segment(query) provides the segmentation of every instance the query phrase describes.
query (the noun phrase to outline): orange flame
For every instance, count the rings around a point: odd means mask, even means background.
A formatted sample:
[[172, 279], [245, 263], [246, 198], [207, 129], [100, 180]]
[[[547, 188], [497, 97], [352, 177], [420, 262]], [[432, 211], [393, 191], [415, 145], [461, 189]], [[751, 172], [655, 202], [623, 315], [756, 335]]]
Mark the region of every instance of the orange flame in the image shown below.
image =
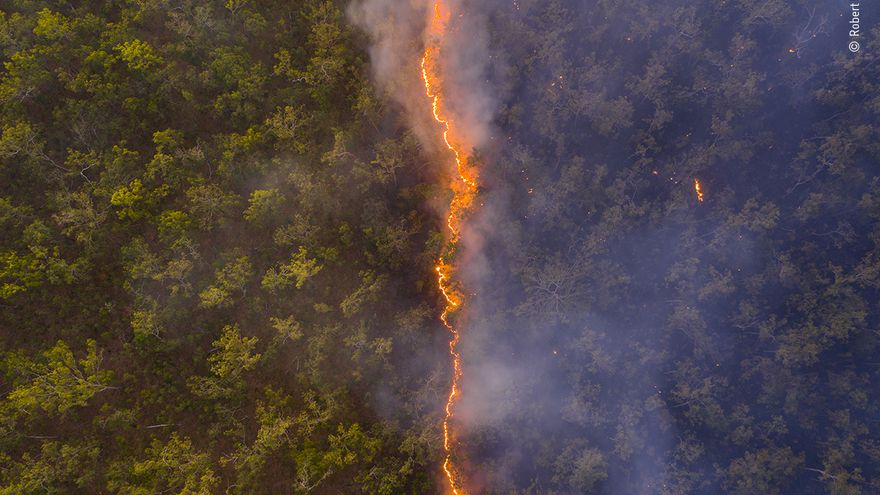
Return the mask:
[[449, 243], [435, 267], [438, 287], [446, 302], [439, 319], [451, 334], [449, 350], [453, 366], [452, 380], [445, 407], [445, 414], [442, 426], [445, 456], [443, 470], [453, 495], [463, 495], [464, 491], [452, 458], [452, 438], [450, 423], [453, 416], [453, 408], [459, 394], [459, 386], [462, 375], [461, 356], [457, 349], [460, 339], [460, 332], [450, 321], [449, 316], [459, 309], [463, 302], [463, 295], [453, 287], [452, 277], [453, 267], [447, 260], [453, 256], [460, 237], [461, 225], [465, 216], [472, 207], [478, 190], [476, 170], [469, 169], [462, 144], [455, 139], [454, 128], [450, 120], [443, 115], [443, 103], [441, 91], [437, 89], [441, 82], [437, 61], [450, 17], [450, 13], [440, 0], [434, 0], [433, 14], [428, 25], [426, 46], [421, 61], [421, 72], [426, 94], [430, 101], [433, 118], [442, 128], [443, 141], [454, 157], [456, 166], [456, 177], [451, 186], [453, 196], [450, 202], [446, 222], [451, 234]]
[[702, 191], [701, 184], [698, 179], [694, 178], [694, 187], [696, 195], [698, 202], [703, 202], [704, 198], [704, 195]]

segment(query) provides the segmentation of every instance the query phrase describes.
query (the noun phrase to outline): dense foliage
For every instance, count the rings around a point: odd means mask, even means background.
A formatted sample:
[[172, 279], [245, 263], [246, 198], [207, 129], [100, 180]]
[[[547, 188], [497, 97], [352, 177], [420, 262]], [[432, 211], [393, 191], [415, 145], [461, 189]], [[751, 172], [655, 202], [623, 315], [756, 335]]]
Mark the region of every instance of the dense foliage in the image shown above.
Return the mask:
[[418, 145], [396, 116], [373, 92], [363, 51], [338, 4], [328, 1], [96, 1], [11, 0], [0, 9], [0, 118], [0, 351], [0, 493], [244, 493], [429, 493], [435, 482], [444, 363], [426, 358], [420, 368], [397, 371], [398, 356], [417, 356], [443, 334], [436, 318], [430, 264], [437, 251], [435, 218], [424, 209], [433, 181], [425, 175]]

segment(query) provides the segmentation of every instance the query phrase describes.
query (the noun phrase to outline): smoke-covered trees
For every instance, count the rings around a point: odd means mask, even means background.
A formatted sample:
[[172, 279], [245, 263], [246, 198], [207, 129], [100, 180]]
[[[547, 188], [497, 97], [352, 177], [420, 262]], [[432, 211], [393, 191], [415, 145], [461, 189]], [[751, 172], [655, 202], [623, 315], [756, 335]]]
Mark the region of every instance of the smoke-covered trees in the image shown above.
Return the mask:
[[788, 483], [803, 462], [803, 455], [797, 457], [789, 447], [778, 449], [764, 448], [754, 452], [746, 452], [742, 457], [732, 461], [724, 474], [725, 478], [724, 485], [732, 494], [741, 495], [756, 493], [781, 493], [788, 488]]
[[[490, 17], [500, 106], [498, 135], [503, 141], [482, 172], [493, 188], [485, 199], [486, 217], [477, 221], [488, 258], [475, 282], [478, 335], [464, 341], [465, 364], [477, 369], [463, 385], [465, 424], [466, 473], [494, 493], [872, 493], [880, 490], [875, 443], [879, 433], [868, 404], [876, 400], [877, 291], [877, 107], [871, 104], [877, 81], [876, 52], [850, 53], [839, 42], [846, 24], [835, 25], [836, 8], [804, 2], [630, 2], [568, 2], [520, 1], [493, 11]], [[703, 202], [695, 194], [694, 179], [702, 183]]]

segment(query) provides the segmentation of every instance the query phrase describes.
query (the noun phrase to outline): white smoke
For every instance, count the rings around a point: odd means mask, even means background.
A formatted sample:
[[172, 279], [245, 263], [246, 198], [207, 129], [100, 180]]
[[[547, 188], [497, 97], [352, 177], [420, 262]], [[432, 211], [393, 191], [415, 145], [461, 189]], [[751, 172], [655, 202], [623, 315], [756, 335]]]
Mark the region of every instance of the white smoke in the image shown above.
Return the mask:
[[[369, 53], [374, 78], [390, 99], [403, 107], [415, 132], [429, 150], [446, 153], [440, 145], [440, 128], [431, 115], [430, 101], [426, 95], [420, 72], [420, 62], [426, 39], [426, 27], [433, 12], [433, 0], [356, 0], [350, 6], [347, 13], [350, 20], [370, 37]], [[464, 2], [453, 0], [444, 0], [443, 4], [452, 14], [439, 56], [439, 67], [442, 72], [443, 115], [451, 121], [456, 140], [465, 144], [470, 149], [483, 147], [488, 141], [496, 104], [486, 78], [489, 61], [488, 37], [484, 15]]]

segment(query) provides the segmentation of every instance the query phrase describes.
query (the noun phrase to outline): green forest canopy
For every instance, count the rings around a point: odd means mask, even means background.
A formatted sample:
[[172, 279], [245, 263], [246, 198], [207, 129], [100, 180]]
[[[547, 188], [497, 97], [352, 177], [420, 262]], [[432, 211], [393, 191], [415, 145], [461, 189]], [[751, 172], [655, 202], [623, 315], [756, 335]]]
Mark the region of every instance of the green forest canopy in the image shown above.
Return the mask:
[[[395, 354], [414, 355], [432, 347], [433, 293], [425, 283], [437, 245], [434, 219], [423, 210], [426, 195], [436, 193], [422, 172], [419, 146], [372, 90], [364, 56], [338, 5], [328, 1], [282, 2], [67, 2], [14, 0], [1, 9], [0, 142], [0, 344], [3, 399], [0, 412], [0, 493], [427, 493], [433, 491], [438, 429], [435, 393], [444, 369], [415, 374], [396, 371]], [[378, 404], [395, 403], [379, 416]]]

